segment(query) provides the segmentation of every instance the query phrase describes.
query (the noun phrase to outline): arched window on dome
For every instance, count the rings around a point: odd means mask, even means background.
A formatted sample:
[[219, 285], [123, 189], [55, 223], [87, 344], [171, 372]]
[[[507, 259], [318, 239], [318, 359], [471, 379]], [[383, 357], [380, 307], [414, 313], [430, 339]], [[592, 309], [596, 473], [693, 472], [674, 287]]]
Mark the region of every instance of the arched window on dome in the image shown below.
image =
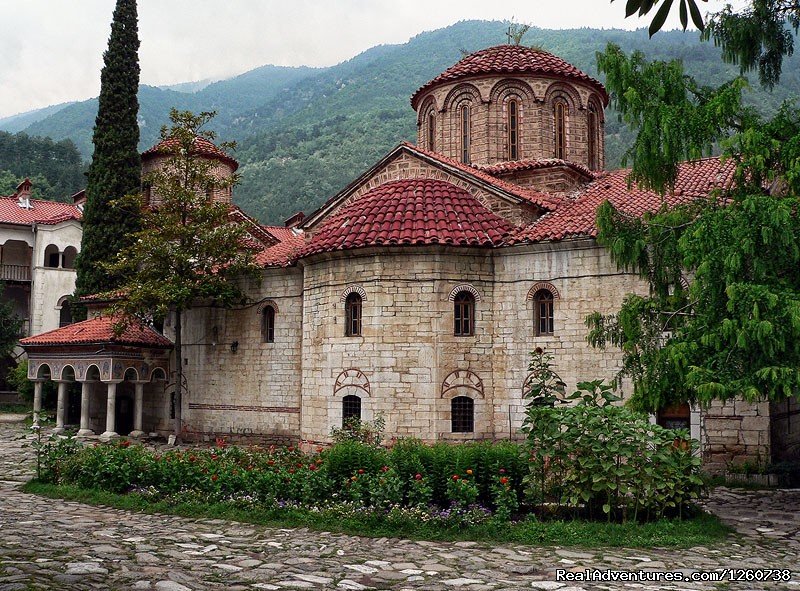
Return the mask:
[[430, 151], [435, 151], [435, 137], [436, 133], [435, 120], [435, 114], [433, 110], [428, 113], [427, 122], [427, 149]]
[[588, 143], [588, 165], [591, 170], [596, 170], [600, 168], [599, 163], [599, 153], [598, 149], [599, 143], [599, 130], [597, 109], [594, 103], [589, 104], [587, 119]]
[[554, 295], [548, 289], [540, 289], [533, 295], [534, 311], [534, 330], [536, 336], [546, 336], [554, 334]]
[[519, 136], [518, 132], [519, 124], [518, 101], [514, 100], [510, 100], [507, 105], [508, 152], [508, 160], [517, 160], [519, 156], [519, 151], [518, 140]]
[[566, 130], [568, 111], [568, 105], [562, 100], [557, 100], [554, 106], [554, 157], [560, 159], [566, 159], [567, 152], [566, 145], [567, 143]]
[[471, 123], [470, 106], [465, 104], [461, 107], [460, 112], [461, 138], [461, 163], [470, 164]]

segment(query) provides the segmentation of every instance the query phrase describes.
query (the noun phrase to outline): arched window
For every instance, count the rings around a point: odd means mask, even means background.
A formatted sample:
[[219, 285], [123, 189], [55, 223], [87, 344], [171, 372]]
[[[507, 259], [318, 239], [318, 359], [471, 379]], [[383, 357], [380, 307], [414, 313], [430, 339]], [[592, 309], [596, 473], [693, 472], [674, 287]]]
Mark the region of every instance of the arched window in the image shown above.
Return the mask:
[[568, 112], [568, 108], [565, 102], [560, 100], [555, 103], [554, 110], [554, 157], [560, 159], [566, 159], [566, 121]]
[[61, 256], [57, 246], [52, 244], [46, 247], [44, 255], [44, 266], [48, 268], [59, 268]]
[[508, 160], [518, 160], [518, 104], [516, 100], [512, 100], [508, 102], [508, 120], [507, 124], [508, 130]]
[[68, 246], [63, 253], [62, 264], [63, 268], [68, 269], [73, 269], [75, 266], [75, 260], [77, 256], [77, 252], [76, 248], [72, 246]]
[[342, 402], [342, 418], [343, 424], [348, 419], [352, 418], [361, 419], [361, 397], [354, 395], [348, 395], [343, 397]]
[[451, 399], [451, 431], [454, 433], [469, 433], [474, 432], [474, 400], [466, 396], [459, 396]]
[[471, 121], [470, 118], [470, 109], [469, 105], [463, 105], [460, 110], [461, 122], [461, 163], [470, 164]]
[[591, 170], [597, 170], [599, 166], [598, 152], [599, 134], [598, 115], [594, 104], [590, 103], [587, 117], [588, 147], [588, 165]]
[[60, 305], [61, 307], [59, 313], [59, 327], [67, 326], [73, 323], [70, 301], [68, 298], [64, 298]]
[[275, 307], [268, 305], [262, 309], [262, 340], [266, 343], [273, 343], [275, 338]]
[[431, 110], [428, 115], [427, 128], [427, 147], [429, 151], [435, 151], [435, 114], [433, 110]]
[[346, 299], [345, 306], [346, 325], [345, 330], [346, 336], [360, 336], [362, 325], [362, 298], [358, 293], [354, 292], [348, 295]]
[[454, 336], [470, 336], [474, 334], [475, 298], [469, 291], [461, 291], [454, 297]]
[[552, 293], [545, 289], [540, 289], [534, 296], [533, 300], [534, 304], [534, 324], [536, 336], [552, 335], [554, 332], [554, 297]]

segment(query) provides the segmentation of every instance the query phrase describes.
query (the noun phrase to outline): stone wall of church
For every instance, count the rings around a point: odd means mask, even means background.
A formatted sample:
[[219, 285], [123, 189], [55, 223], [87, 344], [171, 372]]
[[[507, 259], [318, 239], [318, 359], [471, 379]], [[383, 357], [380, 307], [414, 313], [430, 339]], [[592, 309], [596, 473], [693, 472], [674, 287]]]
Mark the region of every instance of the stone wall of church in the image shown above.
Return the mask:
[[[585, 239], [499, 250], [495, 258], [494, 313], [496, 336], [493, 351], [495, 379], [495, 395], [494, 420], [498, 438], [515, 434], [522, 423], [524, 412], [523, 391], [529, 376], [528, 367], [531, 351], [538, 347], [555, 354], [555, 370], [567, 384], [566, 393], [572, 393], [580, 381], [599, 379], [612, 380], [621, 367], [621, 352], [613, 347], [603, 351], [592, 347], [586, 342], [587, 329], [584, 320], [591, 312], [612, 313], [618, 309], [625, 293], [647, 293], [647, 285], [634, 275], [619, 271], [606, 252], [593, 241]], [[548, 289], [554, 296], [554, 333], [547, 336], [535, 336], [533, 296], [539, 289]]]
[[[242, 309], [196, 308], [187, 314], [184, 333], [184, 363], [189, 391], [183, 406], [183, 414], [187, 428], [197, 438], [227, 437], [234, 440], [240, 437], [278, 441], [297, 440], [300, 430], [302, 298], [302, 272], [296, 267], [264, 270], [260, 284], [250, 286], [249, 291], [254, 304]], [[263, 308], [266, 304], [275, 307], [274, 343], [265, 342], [262, 334]]]
[[[333, 427], [341, 427], [343, 396], [355, 395], [361, 398], [363, 420], [372, 420], [382, 413], [386, 423], [386, 433], [392, 437], [419, 437], [426, 440], [492, 437], [491, 415], [493, 384], [493, 300], [492, 289], [493, 259], [488, 251], [445, 248], [397, 248], [355, 251], [335, 256], [321, 256], [305, 261], [303, 336], [303, 392], [302, 439], [326, 442]], [[453, 302], [449, 299], [458, 286], [476, 293], [476, 335], [456, 338], [453, 326]], [[450, 433], [450, 399], [464, 394], [475, 400], [475, 433], [454, 434]], [[362, 336], [345, 337], [345, 298], [353, 290], [363, 295]]]
[[[566, 131], [566, 160], [589, 166], [588, 109], [591, 101], [598, 115], [597, 161], [601, 170], [604, 165], [604, 119], [601, 99], [593, 87], [577, 81], [569, 81], [539, 76], [517, 76], [510, 78], [499, 76], [485, 76], [478, 78], [442, 84], [432, 88], [418, 103], [418, 145], [461, 161], [462, 140], [461, 108], [466, 105], [470, 107], [470, 164], [484, 165], [511, 160], [508, 150], [508, 104], [511, 99], [517, 101], [519, 111], [519, 143], [518, 160], [553, 158], [555, 153], [554, 106], [556, 100], [562, 100], [567, 104]], [[434, 120], [433, 146], [429, 141], [430, 113]]]

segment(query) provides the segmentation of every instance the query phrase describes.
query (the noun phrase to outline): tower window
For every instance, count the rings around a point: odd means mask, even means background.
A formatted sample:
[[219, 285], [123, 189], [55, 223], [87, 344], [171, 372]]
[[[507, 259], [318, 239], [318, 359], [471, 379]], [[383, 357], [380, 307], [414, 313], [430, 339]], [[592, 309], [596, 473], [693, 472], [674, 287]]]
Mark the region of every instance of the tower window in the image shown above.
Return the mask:
[[361, 399], [359, 396], [351, 395], [343, 396], [342, 403], [342, 416], [343, 424], [349, 419], [354, 418], [360, 420], [361, 418]]
[[474, 400], [466, 396], [459, 396], [451, 399], [451, 429], [453, 433], [469, 433], [474, 432]]
[[588, 141], [588, 165], [591, 170], [596, 170], [599, 168], [598, 149], [599, 132], [598, 119], [595, 104], [590, 104], [589, 107], [587, 123]]
[[509, 160], [518, 160], [518, 105], [516, 100], [511, 100], [508, 104], [508, 156]]
[[427, 129], [428, 135], [427, 142], [427, 146], [430, 151], [435, 151], [435, 115], [432, 110], [428, 115]]
[[275, 339], [275, 308], [269, 305], [264, 307], [262, 314], [262, 338], [264, 343], [273, 343]]
[[472, 294], [467, 291], [461, 291], [454, 297], [454, 336], [470, 336], [474, 334], [475, 299]]
[[554, 114], [554, 142], [555, 148], [554, 153], [554, 157], [560, 159], [566, 159], [566, 128], [567, 106], [564, 102], [559, 101], [555, 103]]
[[346, 300], [345, 307], [346, 325], [345, 329], [346, 336], [360, 336], [362, 325], [362, 297], [357, 293], [353, 292], [348, 295]]
[[471, 139], [470, 128], [471, 124], [470, 117], [470, 108], [467, 104], [461, 107], [461, 163], [470, 164], [470, 143]]
[[545, 289], [540, 289], [534, 296], [534, 326], [536, 336], [554, 335], [554, 297], [552, 293]]

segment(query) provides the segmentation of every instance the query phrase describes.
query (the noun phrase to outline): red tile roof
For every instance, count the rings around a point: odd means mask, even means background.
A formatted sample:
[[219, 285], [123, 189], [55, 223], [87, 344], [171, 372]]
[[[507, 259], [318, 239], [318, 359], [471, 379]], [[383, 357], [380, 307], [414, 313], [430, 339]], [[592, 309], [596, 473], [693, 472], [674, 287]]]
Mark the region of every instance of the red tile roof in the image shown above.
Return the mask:
[[134, 322], [128, 325], [120, 335], [115, 335], [114, 326], [118, 320], [111, 316], [101, 316], [96, 318], [80, 322], [20, 340], [20, 344], [24, 347], [31, 346], [60, 345], [111, 344], [164, 348], [173, 347], [171, 341], [151, 328]]
[[424, 149], [405, 141], [401, 145], [438, 162], [457, 169], [481, 181], [485, 182], [502, 191], [525, 200], [544, 209], [554, 209], [560, 201], [556, 198], [548, 194], [499, 179], [486, 172], [479, 167], [465, 164], [455, 159], [450, 158], [438, 153]]
[[525, 170], [553, 168], [561, 166], [573, 169], [590, 179], [595, 177], [596, 173], [581, 164], [554, 158], [549, 158], [545, 159], [533, 159], [501, 162], [491, 165], [480, 165], [475, 167], [489, 175], [500, 175]]
[[265, 248], [255, 256], [256, 262], [263, 266], [276, 266], [285, 267], [294, 263], [305, 244], [304, 235], [300, 232], [293, 229], [281, 226], [264, 226], [264, 229], [271, 235], [279, 241], [275, 244]]
[[30, 199], [31, 210], [20, 206], [17, 196], [8, 196], [0, 198], [0, 223], [23, 225], [41, 224], [51, 225], [70, 220], [82, 220], [81, 210], [73, 204], [35, 199]]
[[597, 231], [595, 223], [597, 209], [606, 199], [619, 210], [634, 216], [641, 216], [645, 213], [656, 211], [664, 204], [674, 206], [707, 197], [714, 188], [729, 189], [734, 181], [735, 164], [731, 159], [723, 163], [718, 157], [680, 163], [676, 185], [673, 192], [663, 197], [653, 192], [641, 189], [634, 185], [629, 189], [627, 185], [628, 170], [617, 170], [601, 176], [575, 196], [574, 200], [567, 201], [557, 210], [546, 214], [513, 236], [509, 242], [535, 242], [555, 240], [581, 236], [596, 237]]
[[[234, 171], [238, 168], [238, 162], [206, 138], [199, 136], [195, 138], [192, 152], [195, 154], [221, 160], [231, 165]], [[152, 157], [174, 154], [181, 144], [177, 138], [167, 138], [142, 153], [142, 159], [146, 160]]]
[[444, 181], [431, 179], [405, 179], [385, 183], [373, 189], [323, 222], [301, 254], [307, 256], [315, 253], [383, 245], [429, 245], [433, 244], [486, 247], [499, 245], [515, 228], [510, 223], [493, 213], [465, 190]]
[[411, 97], [412, 107], [416, 110], [418, 102], [426, 91], [432, 87], [441, 83], [451, 82], [469, 77], [492, 74], [538, 74], [581, 81], [595, 87], [605, 103], [608, 103], [608, 95], [601, 83], [559, 57], [542, 50], [533, 49], [519, 45], [499, 45], [470, 54], [418, 89]]

